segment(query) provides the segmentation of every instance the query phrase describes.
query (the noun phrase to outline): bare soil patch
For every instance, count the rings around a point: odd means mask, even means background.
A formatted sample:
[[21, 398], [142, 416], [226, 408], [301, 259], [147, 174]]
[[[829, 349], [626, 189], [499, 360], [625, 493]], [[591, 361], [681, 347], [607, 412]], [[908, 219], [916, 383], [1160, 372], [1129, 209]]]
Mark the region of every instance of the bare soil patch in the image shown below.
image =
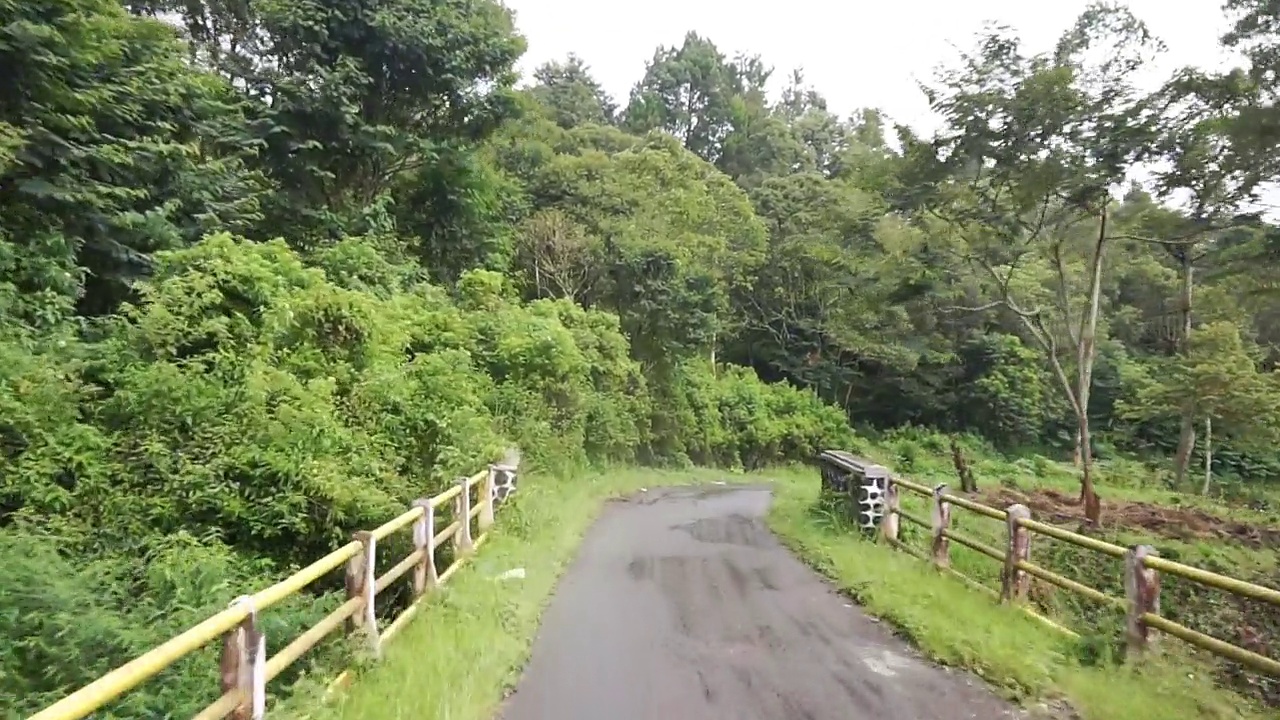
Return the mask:
[[[1136, 530], [1162, 537], [1181, 540], [1216, 540], [1240, 544], [1254, 549], [1280, 546], [1280, 527], [1259, 525], [1222, 517], [1198, 508], [1174, 507], [1138, 502], [1103, 499], [1101, 523], [1105, 528]], [[1044, 522], [1063, 525], [1084, 522], [1083, 508], [1076, 497], [1051, 489], [1039, 489], [1032, 493], [1024, 493], [1001, 487], [980, 492], [981, 501], [1000, 509], [1019, 502], [1030, 508], [1035, 518]]]

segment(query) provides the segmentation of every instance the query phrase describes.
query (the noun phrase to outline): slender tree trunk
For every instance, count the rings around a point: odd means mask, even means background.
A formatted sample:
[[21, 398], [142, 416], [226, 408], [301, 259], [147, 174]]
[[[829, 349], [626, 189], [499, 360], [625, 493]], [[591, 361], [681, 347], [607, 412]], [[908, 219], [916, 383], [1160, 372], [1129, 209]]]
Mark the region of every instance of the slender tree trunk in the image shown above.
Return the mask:
[[1211, 486], [1212, 478], [1212, 419], [1206, 416], [1205, 423], [1204, 466], [1204, 477], [1201, 495], [1208, 495]]
[[1093, 461], [1091, 449], [1091, 438], [1087, 413], [1078, 417], [1082, 441], [1081, 485], [1080, 500], [1083, 506], [1086, 520], [1095, 524], [1100, 520], [1101, 501], [1094, 489], [1093, 478]]
[[[1178, 353], [1185, 357], [1190, 353], [1190, 337], [1192, 330], [1192, 301], [1193, 281], [1192, 248], [1185, 247], [1181, 259], [1182, 274], [1180, 292], [1180, 336], [1178, 340]], [[1175, 486], [1181, 487], [1186, 479], [1196, 441], [1196, 434], [1193, 402], [1189, 398], [1181, 410], [1180, 438], [1175, 456]]]
[[1082, 460], [1082, 441], [1079, 429], [1078, 428], [1074, 434], [1073, 464], [1076, 468], [1080, 468]]
[[1187, 405], [1182, 408], [1179, 441], [1174, 460], [1175, 487], [1181, 487], [1186, 479], [1196, 441], [1196, 434], [1194, 417], [1191, 406]]
[[962, 451], [956, 438], [954, 436], [950, 438], [950, 446], [952, 454], [953, 463], [959, 479], [962, 491], [967, 492], [977, 492], [978, 488], [976, 479], [969, 464]]
[[1092, 446], [1089, 423], [1089, 404], [1094, 360], [1096, 356], [1096, 336], [1100, 307], [1101, 286], [1107, 227], [1107, 209], [1105, 203], [1100, 213], [1098, 233], [1091, 262], [1090, 277], [1090, 298], [1087, 313], [1082, 319], [1077, 350], [1077, 416], [1079, 428], [1081, 459], [1081, 488], [1080, 499], [1083, 504], [1086, 520], [1096, 524], [1100, 518], [1101, 502], [1094, 489], [1092, 472], [1093, 468]]

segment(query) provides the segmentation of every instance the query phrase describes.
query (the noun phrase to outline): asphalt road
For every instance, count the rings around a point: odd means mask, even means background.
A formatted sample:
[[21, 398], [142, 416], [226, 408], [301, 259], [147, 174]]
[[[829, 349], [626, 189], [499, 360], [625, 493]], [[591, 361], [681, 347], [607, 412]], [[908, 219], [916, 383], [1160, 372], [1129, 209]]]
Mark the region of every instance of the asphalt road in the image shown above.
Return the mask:
[[526, 672], [499, 714], [503, 720], [996, 720], [1022, 716], [970, 676], [931, 665], [839, 594], [780, 545], [761, 521], [771, 499], [768, 488], [715, 487], [698, 489], [653, 490], [609, 505], [590, 533], [547, 610]]

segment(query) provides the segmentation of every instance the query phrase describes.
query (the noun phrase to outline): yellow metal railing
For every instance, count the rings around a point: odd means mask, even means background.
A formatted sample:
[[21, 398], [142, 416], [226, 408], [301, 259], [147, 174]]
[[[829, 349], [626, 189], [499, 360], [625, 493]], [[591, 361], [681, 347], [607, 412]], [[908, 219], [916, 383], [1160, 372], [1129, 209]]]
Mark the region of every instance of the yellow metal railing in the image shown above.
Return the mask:
[[[1280, 607], [1280, 590], [1270, 588], [1158, 557], [1149, 545], [1127, 548], [1031, 519], [1029, 509], [1017, 504], [1003, 511], [948, 492], [945, 485], [930, 488], [903, 478], [887, 478], [885, 515], [880, 524], [880, 535], [893, 546], [931, 563], [943, 571], [1017, 606], [1044, 622], [1071, 635], [1075, 633], [1035, 613], [1019, 602], [1027, 596], [1027, 575], [1127, 613], [1129, 647], [1139, 652], [1146, 647], [1150, 630], [1157, 630], [1261, 673], [1280, 677], [1280, 661], [1175, 623], [1159, 614], [1159, 573], [1168, 574], [1223, 591]], [[1031, 563], [1028, 534], [1035, 533], [1125, 561], [1126, 598], [1115, 597]], [[950, 567], [949, 543], [953, 541], [1004, 564], [999, 593]], [[1006, 523], [1006, 547], [1000, 550], [950, 528], [951, 507], [957, 507]], [[932, 553], [922, 553], [905, 545], [897, 538], [900, 520], [921, 526], [932, 533]], [[900, 510], [900, 490], [922, 496], [930, 501], [931, 517], [927, 520]]]
[[[414, 502], [413, 507], [372, 531], [356, 533], [355, 539], [282, 581], [249, 596], [243, 597], [226, 609], [36, 713], [27, 720], [80, 720], [145, 683], [184, 657], [222, 638], [221, 697], [195, 716], [199, 720], [251, 718], [260, 715], [265, 701], [265, 685], [345, 623], [349, 632], [363, 632], [375, 654], [416, 614], [430, 590], [447, 581], [485, 541], [494, 518], [493, 487], [496, 465], [486, 470], [461, 480], [439, 495]], [[345, 565], [347, 601], [272, 656], [266, 658], [265, 643], [259, 643], [258, 615]], [[414, 602], [379, 633], [373, 608], [376, 595], [412, 571]], [[372, 577], [377, 543], [412, 525], [416, 549], [380, 577]], [[455, 558], [447, 568], [437, 571], [435, 550], [452, 540]], [[452, 523], [436, 531], [437, 510], [448, 507]], [[333, 688], [348, 679], [345, 672], [331, 684]], [[475, 503], [471, 501], [475, 489], [480, 491]]]

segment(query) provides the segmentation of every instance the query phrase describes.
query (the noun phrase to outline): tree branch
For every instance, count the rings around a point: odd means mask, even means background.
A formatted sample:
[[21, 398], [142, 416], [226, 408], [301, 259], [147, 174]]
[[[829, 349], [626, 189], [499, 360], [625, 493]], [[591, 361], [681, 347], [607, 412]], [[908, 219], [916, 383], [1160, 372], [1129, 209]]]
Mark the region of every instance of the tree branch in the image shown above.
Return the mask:
[[1067, 292], [1067, 285], [1065, 263], [1062, 256], [1062, 242], [1055, 242], [1052, 247], [1052, 252], [1058, 279], [1057, 288], [1057, 297], [1060, 311], [1069, 339], [1078, 346], [1080, 341], [1080, 336], [1074, 332], [1070, 314], [1070, 302]]

